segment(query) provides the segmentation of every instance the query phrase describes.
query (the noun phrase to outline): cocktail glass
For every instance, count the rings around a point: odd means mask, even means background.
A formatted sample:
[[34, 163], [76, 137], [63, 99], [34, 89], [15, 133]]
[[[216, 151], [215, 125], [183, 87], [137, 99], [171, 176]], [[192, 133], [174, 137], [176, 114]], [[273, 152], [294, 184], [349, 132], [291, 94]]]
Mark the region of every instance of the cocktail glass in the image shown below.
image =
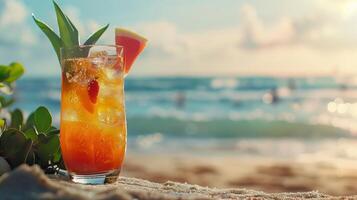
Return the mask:
[[125, 110], [124, 87], [123, 52], [123, 47], [112, 45], [105, 46], [97, 45], [85, 45], [61, 49], [62, 82], [61, 105], [60, 138], [61, 149], [64, 162], [72, 181], [85, 184], [99, 184], [115, 182], [118, 177], [124, 158], [126, 147], [126, 121]]

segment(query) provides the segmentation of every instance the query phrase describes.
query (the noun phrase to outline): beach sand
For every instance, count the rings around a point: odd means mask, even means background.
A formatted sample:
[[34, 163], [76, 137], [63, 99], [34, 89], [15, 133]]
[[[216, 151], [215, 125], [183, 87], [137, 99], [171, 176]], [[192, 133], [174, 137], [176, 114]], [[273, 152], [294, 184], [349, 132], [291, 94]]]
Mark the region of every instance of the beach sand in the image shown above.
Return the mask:
[[[247, 199], [252, 200], [283, 200], [308, 199], [312, 200], [333, 199], [355, 199], [355, 197], [349, 196], [339, 197], [335, 197], [314, 191], [309, 192], [287, 193], [265, 193], [260, 191], [248, 190], [240, 188], [233, 188], [221, 189], [204, 187], [190, 184], [185, 184], [169, 181], [162, 184], [156, 183], [141, 179], [129, 178], [121, 176], [118, 181], [112, 184], [92, 186], [94, 185], [84, 185], [71, 183], [66, 179], [54, 175], [46, 176], [38, 166], [30, 167], [26, 165], [22, 165], [13, 171], [5, 174], [0, 177], [0, 198], [3, 199], [15, 200], [20, 199], [36, 200], [41, 199], [64, 200], [85, 200], [89, 199], [108, 200], [131, 200], [135, 199], [142, 200], [214, 200], [218, 199], [233, 200]], [[203, 172], [208, 172], [205, 168]], [[202, 171], [200, 168], [198, 171]]]
[[121, 175], [131, 177], [136, 177], [156, 182], [163, 183], [169, 180], [184, 183], [197, 184], [203, 186], [222, 188], [244, 188], [257, 190], [267, 192], [293, 192], [316, 191], [331, 195], [353, 195], [357, 194], [357, 166], [343, 165], [339, 163], [335, 163], [310, 160], [308, 162], [285, 159], [280, 159], [265, 158], [254, 156], [239, 157], [231, 155], [204, 155], [174, 154], [138, 154], [132, 153], [127, 156]]
[[200, 153], [171, 153], [135, 152], [131, 151], [127, 156], [118, 182], [114, 184], [94, 186], [88, 186], [71, 183], [65, 177], [53, 175], [46, 177], [38, 167], [29, 167], [24, 165], [0, 177], [0, 197], [5, 197], [9, 199], [22, 199], [30, 195], [32, 199], [122, 199], [201, 199], [357, 199], [357, 185], [357, 167], [352, 162], [332, 162], [328, 160], [324, 161], [315, 157], [302, 157], [305, 159], [268, 157], [253, 155], [239, 155], [227, 153], [206, 154]]

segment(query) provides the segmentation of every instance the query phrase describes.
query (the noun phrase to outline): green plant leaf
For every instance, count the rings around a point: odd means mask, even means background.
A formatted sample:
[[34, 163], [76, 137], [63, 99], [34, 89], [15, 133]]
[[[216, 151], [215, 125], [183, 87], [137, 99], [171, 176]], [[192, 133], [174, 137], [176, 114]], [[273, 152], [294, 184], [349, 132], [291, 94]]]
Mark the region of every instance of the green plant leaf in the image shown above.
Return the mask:
[[[4, 128], [5, 122], [5, 120], [4, 119], [0, 119], [0, 130], [3, 126]], [[0, 136], [1, 138], [1, 133]]]
[[6, 79], [5, 80], [6, 82], [11, 83], [15, 81], [23, 75], [25, 70], [24, 71], [24, 66], [23, 68], [22, 64], [15, 62], [14, 62], [10, 64], [9, 69], [9, 77]]
[[38, 138], [38, 135], [35, 129], [33, 128], [31, 128], [27, 130], [24, 132], [24, 134], [27, 139], [31, 139], [32, 141], [37, 142]]
[[109, 26], [109, 24], [107, 24], [107, 25], [101, 28], [94, 33], [85, 41], [84, 45], [92, 45], [96, 43], [99, 39], [101, 36], [106, 30]]
[[2, 82], [6, 80], [10, 75], [10, 71], [9, 67], [4, 65], [0, 65], [0, 82]]
[[24, 130], [31, 128], [33, 128], [35, 126], [34, 117], [34, 113], [36, 112], [32, 112], [32, 114], [31, 112], [27, 118], [24, 128]]
[[44, 33], [47, 36], [51, 43], [55, 51], [59, 61], [60, 61], [60, 49], [63, 45], [63, 42], [61, 38], [46, 24], [35, 17], [33, 13], [32, 16], [34, 20], [37, 25]]
[[52, 119], [51, 115], [46, 107], [40, 106], [42, 107], [37, 108], [34, 114], [34, 123], [36, 128], [39, 133], [43, 133], [45, 132], [51, 127]]
[[6, 94], [7, 95], [11, 95], [13, 92], [13, 85], [10, 83], [6, 82], [2, 82], [2, 84], [0, 88], [0, 93]]
[[58, 135], [60, 132], [61, 131], [55, 128], [53, 130], [52, 127], [45, 133], [47, 136], [56, 135]]
[[52, 158], [54, 163], [56, 163], [60, 161], [62, 157], [60, 149], [60, 147], [57, 152], [53, 154], [53, 158]]
[[39, 136], [39, 140], [40, 142], [38, 145], [38, 154], [41, 160], [52, 160], [55, 156], [55, 154], [59, 151], [60, 145], [59, 139], [58, 135], [46, 136], [44, 134], [40, 134]]
[[21, 111], [22, 110], [16, 109], [15, 110], [11, 112], [11, 122], [10, 127], [13, 128], [20, 129], [22, 127], [23, 123], [23, 115]]
[[3, 96], [0, 96], [0, 108], [2, 108], [10, 106], [14, 101], [14, 99], [12, 98], [7, 98]]
[[54, 0], [53, 2], [56, 13], [58, 25], [61, 38], [65, 47], [70, 47], [74, 46], [79, 45], [79, 43], [78, 32], [76, 35], [76, 29], [74, 29], [66, 16], [58, 5]]
[[31, 140], [27, 140], [22, 132], [16, 129], [11, 128], [4, 131], [1, 137], [0, 138], [0, 151], [7, 161], [8, 161], [12, 168], [14, 168], [25, 162], [26, 160], [33, 143], [32, 142]]
[[25, 162], [30, 165], [32, 165], [36, 164], [36, 156], [33, 150], [30, 150], [26, 160]]

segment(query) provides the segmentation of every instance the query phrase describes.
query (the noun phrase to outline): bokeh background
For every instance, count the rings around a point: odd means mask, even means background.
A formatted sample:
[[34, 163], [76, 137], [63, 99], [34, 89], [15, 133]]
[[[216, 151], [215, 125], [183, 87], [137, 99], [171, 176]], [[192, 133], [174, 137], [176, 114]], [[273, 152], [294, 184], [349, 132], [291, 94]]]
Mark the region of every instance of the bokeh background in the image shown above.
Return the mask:
[[[218, 187], [244, 187], [272, 192], [318, 190], [331, 194], [357, 194], [357, 147], [357, 75], [357, 25], [357, 2], [352, 0], [274, 0], [264, 1], [224, 0], [185, 0], [150, 1], [138, 0], [129, 1], [107, 0], [102, 2], [59, 0], [60, 4], [78, 28], [83, 39], [103, 24], [110, 23], [109, 28], [99, 43], [104, 44], [114, 44], [114, 27], [128, 28], [148, 38], [148, 46], [136, 62], [125, 84], [128, 127], [128, 154], [123, 172], [126, 176], [133, 176], [160, 182], [171, 180]], [[16, 60], [23, 63], [27, 70], [23, 79], [18, 82], [15, 95], [17, 101], [14, 107], [19, 107], [29, 112], [41, 104], [49, 107], [54, 115], [55, 122], [59, 124], [60, 92], [60, 67], [50, 43], [32, 21], [31, 12], [53, 27], [57, 27], [52, 1], [34, 0], [0, 0], [0, 62], [6, 64]]]

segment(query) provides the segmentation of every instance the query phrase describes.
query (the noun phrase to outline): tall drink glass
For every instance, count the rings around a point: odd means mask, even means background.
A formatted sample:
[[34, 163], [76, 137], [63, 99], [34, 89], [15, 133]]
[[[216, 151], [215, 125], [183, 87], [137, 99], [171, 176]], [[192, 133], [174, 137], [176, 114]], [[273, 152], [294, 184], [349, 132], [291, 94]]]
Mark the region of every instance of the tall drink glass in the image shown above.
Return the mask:
[[121, 46], [116, 46], [85, 45], [61, 49], [62, 82], [61, 103], [60, 140], [62, 154], [65, 165], [69, 173], [71, 180], [78, 183], [91, 184], [99, 184], [115, 182], [119, 174], [125, 154], [126, 144], [126, 126], [124, 90], [123, 49]]

